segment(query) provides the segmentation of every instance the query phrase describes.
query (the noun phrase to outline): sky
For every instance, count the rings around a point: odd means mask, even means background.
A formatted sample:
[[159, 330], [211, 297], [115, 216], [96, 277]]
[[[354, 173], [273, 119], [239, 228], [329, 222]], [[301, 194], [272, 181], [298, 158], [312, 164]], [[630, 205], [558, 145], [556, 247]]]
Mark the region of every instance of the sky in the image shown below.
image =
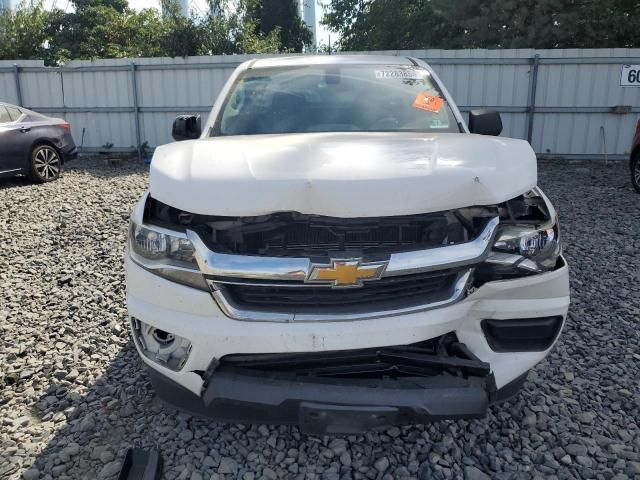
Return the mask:
[[[329, 34], [325, 28], [318, 23], [322, 17], [322, 8], [313, 0], [315, 4], [316, 12], [316, 23], [317, 39], [318, 43], [328, 44], [328, 38]], [[159, 8], [160, 4], [160, 0], [129, 0], [130, 6], [135, 9], [154, 8]], [[45, 7], [50, 8], [54, 5], [59, 8], [63, 9], [67, 9], [70, 4], [70, 0], [45, 0]], [[206, 0], [189, 0], [192, 9], [195, 10], [205, 11], [206, 7]]]

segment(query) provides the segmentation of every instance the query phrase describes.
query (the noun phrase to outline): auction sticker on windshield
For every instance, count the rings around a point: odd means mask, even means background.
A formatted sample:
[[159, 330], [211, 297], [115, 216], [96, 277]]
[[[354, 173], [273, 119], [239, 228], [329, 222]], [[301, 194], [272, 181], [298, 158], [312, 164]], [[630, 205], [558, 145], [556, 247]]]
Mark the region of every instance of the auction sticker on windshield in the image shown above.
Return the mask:
[[408, 79], [419, 80], [423, 79], [427, 76], [427, 72], [423, 70], [407, 69], [389, 69], [387, 70], [376, 70], [375, 75], [377, 79]]
[[429, 94], [425, 92], [421, 92], [417, 94], [417, 95], [413, 103], [413, 107], [437, 114], [445, 103], [443, 98], [439, 96]]

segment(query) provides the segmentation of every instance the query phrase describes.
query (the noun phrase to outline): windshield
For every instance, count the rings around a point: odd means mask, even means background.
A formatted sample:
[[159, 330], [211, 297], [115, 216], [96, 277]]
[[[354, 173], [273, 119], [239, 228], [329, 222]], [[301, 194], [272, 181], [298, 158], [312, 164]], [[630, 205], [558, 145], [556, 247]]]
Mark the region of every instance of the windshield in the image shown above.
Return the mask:
[[284, 67], [249, 70], [243, 73], [235, 83], [226, 99], [213, 130], [213, 135], [243, 135], [312, 132], [377, 131], [461, 132], [451, 109], [427, 70], [418, 67], [373, 65], [320, 65], [316, 66]]

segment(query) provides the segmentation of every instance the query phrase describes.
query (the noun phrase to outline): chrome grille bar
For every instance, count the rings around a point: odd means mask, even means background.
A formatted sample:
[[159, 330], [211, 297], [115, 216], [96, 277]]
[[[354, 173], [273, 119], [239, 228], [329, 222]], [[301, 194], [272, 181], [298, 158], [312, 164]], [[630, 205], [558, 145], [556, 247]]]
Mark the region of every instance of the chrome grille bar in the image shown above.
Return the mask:
[[438, 270], [445, 268], [454, 268], [466, 265], [478, 263], [485, 260], [489, 255], [499, 221], [499, 217], [493, 217], [474, 241], [443, 247], [411, 252], [396, 253], [391, 255], [389, 263], [383, 276], [394, 276]]
[[[311, 261], [307, 258], [247, 256], [214, 252], [209, 249], [196, 232], [187, 229], [186, 235], [195, 247], [195, 256], [201, 272], [207, 277], [223, 277], [227, 279], [297, 281], [303, 281], [308, 277], [311, 267]], [[466, 243], [417, 251], [391, 254], [388, 265], [382, 277], [404, 275], [472, 265], [483, 261], [489, 254], [499, 221], [499, 217], [494, 217], [487, 224], [475, 240]]]

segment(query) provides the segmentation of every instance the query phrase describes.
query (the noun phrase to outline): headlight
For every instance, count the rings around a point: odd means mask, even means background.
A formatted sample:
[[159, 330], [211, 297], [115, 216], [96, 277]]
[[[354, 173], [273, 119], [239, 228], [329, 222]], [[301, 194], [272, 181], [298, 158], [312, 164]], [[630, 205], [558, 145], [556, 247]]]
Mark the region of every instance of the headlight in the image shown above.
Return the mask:
[[501, 259], [502, 264], [508, 257], [514, 267], [536, 272], [548, 271], [554, 269], [561, 251], [557, 223], [539, 228], [522, 226], [505, 226], [499, 230], [493, 248], [495, 253], [505, 253], [516, 257], [500, 255], [490, 255], [489, 260]]
[[180, 232], [170, 233], [160, 229], [153, 229], [131, 222], [130, 233], [132, 251], [148, 260], [159, 260], [196, 265], [194, 256], [195, 252], [194, 248], [190, 241], [184, 236], [178, 236]]
[[130, 255], [135, 262], [150, 272], [172, 281], [196, 288], [206, 290], [208, 289], [204, 278], [199, 270], [195, 257], [195, 250], [192, 244], [183, 233], [155, 227], [142, 226], [132, 221], [130, 227]]
[[557, 214], [546, 196], [536, 187], [534, 190], [505, 204], [503, 209], [507, 212], [498, 229], [491, 253], [485, 262], [478, 267], [476, 277], [480, 282], [510, 278], [553, 270], [556, 266], [561, 252]]

